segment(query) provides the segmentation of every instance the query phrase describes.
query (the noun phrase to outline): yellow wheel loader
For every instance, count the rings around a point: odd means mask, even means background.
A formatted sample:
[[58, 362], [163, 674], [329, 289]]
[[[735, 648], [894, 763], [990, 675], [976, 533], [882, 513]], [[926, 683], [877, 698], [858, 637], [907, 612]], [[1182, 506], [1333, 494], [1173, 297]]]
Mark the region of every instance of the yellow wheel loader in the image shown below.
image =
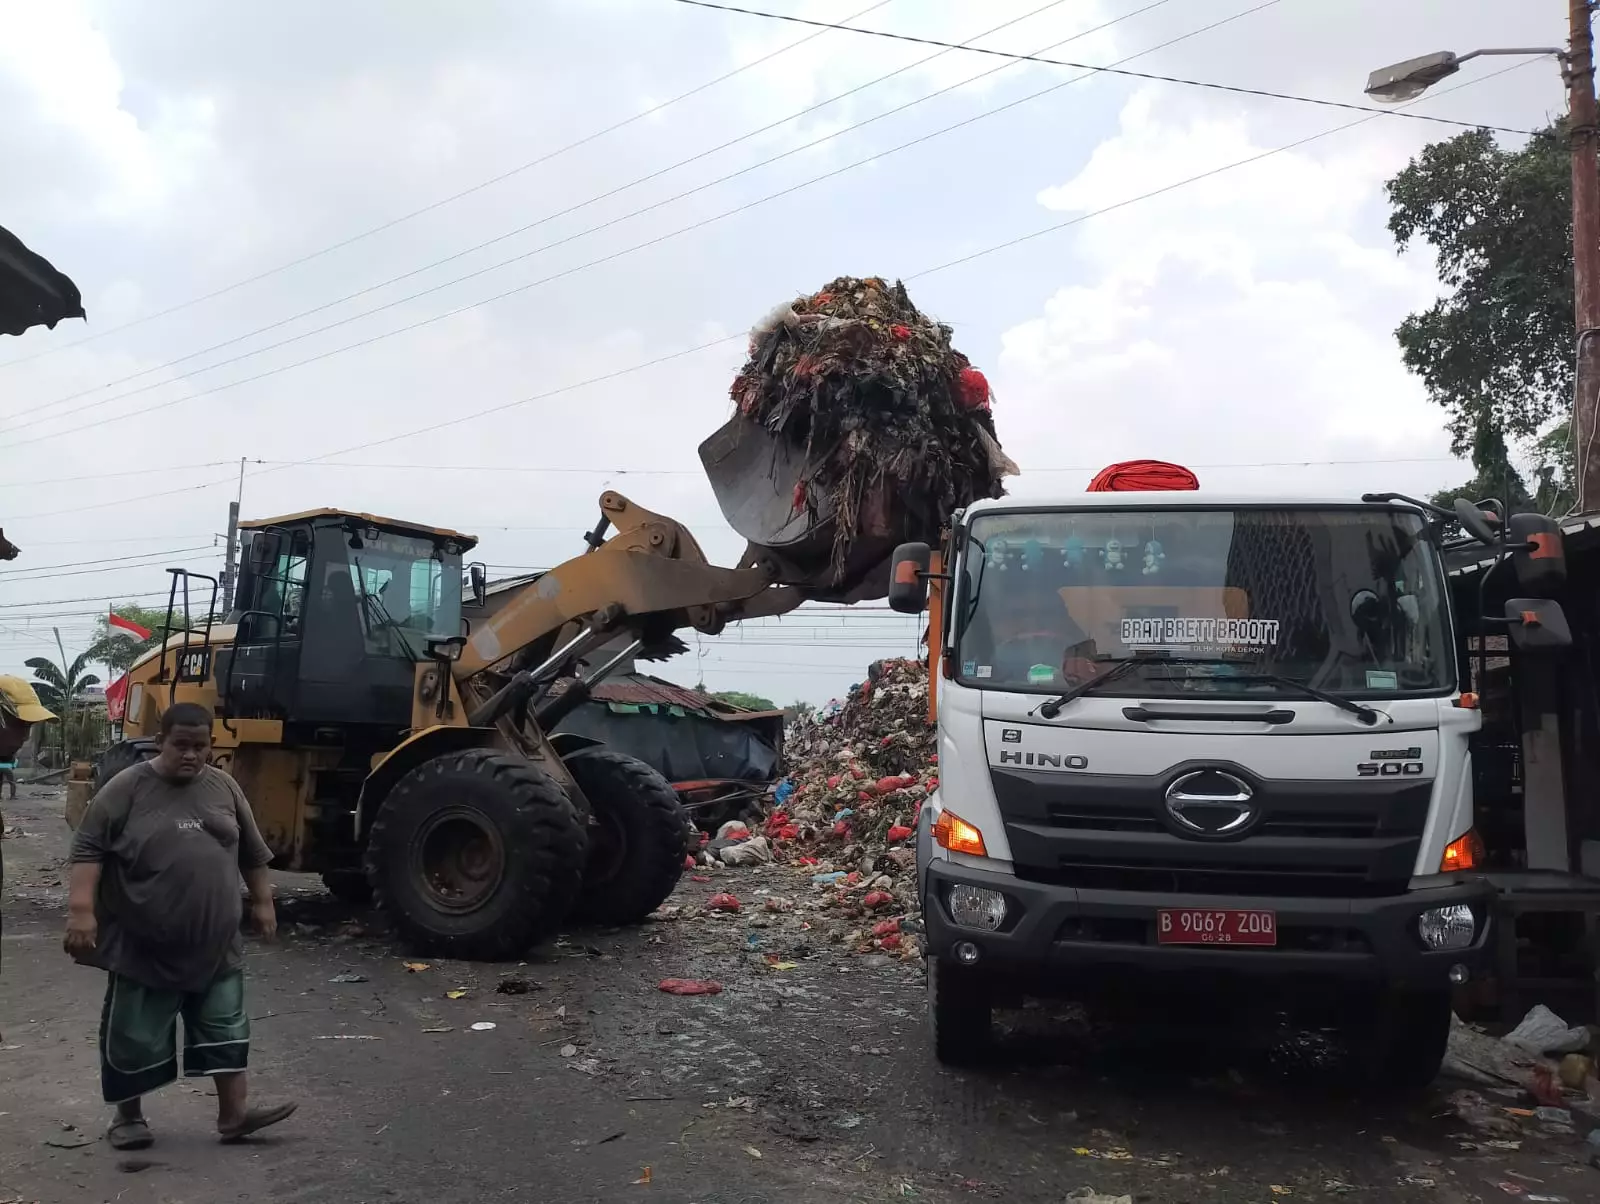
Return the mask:
[[785, 613], [809, 598], [847, 601], [886, 593], [888, 554], [897, 541], [932, 537], [926, 521], [895, 513], [892, 497], [869, 498], [848, 561], [833, 558], [833, 516], [795, 514], [792, 499], [802, 468], [752, 424], [737, 418], [700, 449], [724, 515], [751, 544], [735, 569], [712, 566], [683, 526], [607, 491], [584, 553], [489, 601], [482, 566], [463, 563], [477, 539], [452, 530], [328, 508], [246, 523], [238, 580], [224, 620], [196, 619], [218, 613], [216, 580], [173, 569], [167, 640], [129, 670], [123, 740], [102, 758], [95, 783], [151, 755], [161, 713], [177, 702], [197, 702], [213, 712], [214, 761], [242, 785], [280, 870], [318, 873], [339, 896], [376, 896], [410, 946], [436, 955], [488, 960], [514, 957], [568, 920], [617, 926], [642, 921], [673, 891], [684, 868], [689, 828], [670, 785], [650, 767], [583, 738], [550, 732], [608, 672], [632, 656], [664, 656], [680, 648], [679, 629], [718, 634], [730, 620]]

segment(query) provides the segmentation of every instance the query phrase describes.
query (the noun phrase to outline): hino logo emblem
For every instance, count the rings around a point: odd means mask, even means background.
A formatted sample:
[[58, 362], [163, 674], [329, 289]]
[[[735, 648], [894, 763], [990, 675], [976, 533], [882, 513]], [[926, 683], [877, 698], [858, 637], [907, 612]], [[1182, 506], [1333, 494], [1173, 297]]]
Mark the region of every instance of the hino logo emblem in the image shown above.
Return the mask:
[[1175, 823], [1186, 832], [1204, 836], [1220, 836], [1239, 832], [1257, 815], [1252, 788], [1234, 775], [1216, 770], [1200, 770], [1183, 775], [1170, 785], [1165, 795], [1165, 808]]

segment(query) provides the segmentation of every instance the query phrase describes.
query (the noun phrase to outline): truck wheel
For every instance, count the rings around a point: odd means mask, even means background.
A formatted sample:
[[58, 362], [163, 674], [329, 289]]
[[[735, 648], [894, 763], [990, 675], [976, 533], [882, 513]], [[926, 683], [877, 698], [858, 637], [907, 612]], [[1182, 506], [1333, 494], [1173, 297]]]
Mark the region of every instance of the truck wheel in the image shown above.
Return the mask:
[[1370, 1088], [1387, 1093], [1415, 1093], [1428, 1087], [1438, 1075], [1446, 1052], [1452, 1020], [1452, 998], [1448, 990], [1405, 993], [1395, 992], [1380, 997], [1375, 1015], [1360, 1037], [1359, 1054], [1363, 1078]]
[[602, 748], [589, 747], [571, 754], [564, 762], [593, 810], [588, 859], [574, 915], [587, 922], [603, 926], [623, 926], [642, 922], [673, 893], [682, 875], [688, 846], [685, 817], [675, 791], [659, 773], [640, 760]]
[[327, 871], [321, 875], [321, 881], [330, 894], [341, 902], [352, 905], [363, 905], [369, 903], [373, 896], [372, 886], [363, 872], [358, 870]]
[[434, 757], [403, 777], [386, 798], [371, 827], [366, 854], [367, 877], [403, 939], [421, 953], [472, 960], [512, 959], [559, 927], [577, 895], [585, 853], [585, 834], [564, 787], [526, 759], [492, 750], [476, 749]]
[[929, 957], [927, 965], [930, 1021], [937, 1060], [946, 1065], [970, 1067], [981, 1064], [989, 1053], [992, 1040], [992, 1000], [987, 988], [971, 976], [954, 967], [947, 966], [935, 957]]
[[142, 738], [118, 742], [110, 746], [97, 762], [94, 775], [94, 787], [97, 792], [114, 776], [126, 769], [154, 758], [157, 754], [154, 741]]

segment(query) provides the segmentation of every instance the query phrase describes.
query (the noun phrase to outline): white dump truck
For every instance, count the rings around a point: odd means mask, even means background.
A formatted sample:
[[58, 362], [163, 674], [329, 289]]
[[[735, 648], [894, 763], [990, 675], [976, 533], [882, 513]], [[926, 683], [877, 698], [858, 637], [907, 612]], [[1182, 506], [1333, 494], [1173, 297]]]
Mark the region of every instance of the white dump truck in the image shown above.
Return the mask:
[[[1566, 577], [1560, 528], [1540, 515], [1498, 516], [1463, 502], [1451, 513], [1396, 494], [1341, 500], [1253, 499], [1193, 492], [1098, 492], [1050, 501], [984, 500], [955, 515], [941, 549], [905, 544], [893, 557], [891, 606], [929, 615], [941, 785], [918, 820], [918, 881], [926, 924], [932, 1034], [941, 1061], [976, 1061], [990, 1044], [992, 1008], [1034, 995], [1117, 998], [1185, 1011], [1210, 998], [1293, 1013], [1314, 1008], [1352, 1034], [1362, 1065], [1385, 1083], [1412, 1087], [1436, 1075], [1450, 1028], [1452, 988], [1480, 974], [1493, 915], [1472, 808], [1469, 737], [1480, 725], [1463, 654], [1465, 628], [1506, 632], [1523, 653], [1564, 648], [1572, 639], [1554, 592]], [[1464, 532], [1510, 559], [1520, 592], [1499, 616], [1453, 614], [1441, 552]]]

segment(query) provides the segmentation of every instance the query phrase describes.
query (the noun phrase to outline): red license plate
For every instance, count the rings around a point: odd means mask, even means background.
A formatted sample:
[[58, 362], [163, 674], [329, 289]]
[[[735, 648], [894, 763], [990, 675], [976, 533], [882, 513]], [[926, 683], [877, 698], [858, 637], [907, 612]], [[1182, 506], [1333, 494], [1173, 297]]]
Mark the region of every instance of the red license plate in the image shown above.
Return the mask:
[[1244, 946], [1276, 946], [1276, 917], [1274, 912], [1266, 911], [1185, 908], [1157, 910], [1156, 924], [1158, 943], [1165, 944], [1225, 945]]

